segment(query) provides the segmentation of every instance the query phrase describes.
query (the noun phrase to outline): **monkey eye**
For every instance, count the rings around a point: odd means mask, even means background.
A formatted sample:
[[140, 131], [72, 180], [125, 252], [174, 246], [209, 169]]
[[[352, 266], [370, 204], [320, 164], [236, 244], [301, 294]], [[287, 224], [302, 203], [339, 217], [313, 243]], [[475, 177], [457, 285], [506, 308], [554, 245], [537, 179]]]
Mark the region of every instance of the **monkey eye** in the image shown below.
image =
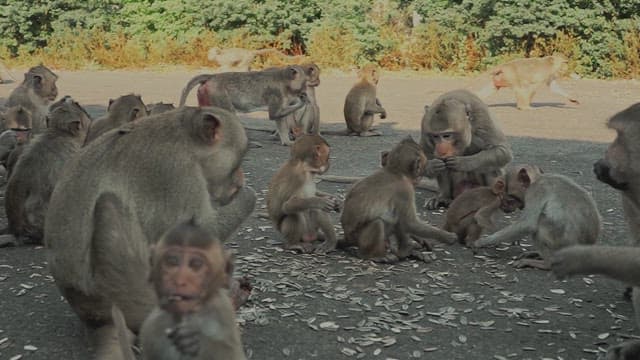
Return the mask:
[[198, 271], [204, 267], [205, 265], [205, 263], [203, 259], [199, 257], [194, 257], [189, 260], [189, 266], [192, 270], [197, 271]]
[[179, 255], [175, 254], [166, 254], [163, 259], [163, 262], [165, 266], [172, 267], [176, 267], [180, 265], [181, 261], [181, 259]]
[[453, 134], [451, 133], [444, 133], [440, 135], [443, 140], [450, 140], [453, 136]]

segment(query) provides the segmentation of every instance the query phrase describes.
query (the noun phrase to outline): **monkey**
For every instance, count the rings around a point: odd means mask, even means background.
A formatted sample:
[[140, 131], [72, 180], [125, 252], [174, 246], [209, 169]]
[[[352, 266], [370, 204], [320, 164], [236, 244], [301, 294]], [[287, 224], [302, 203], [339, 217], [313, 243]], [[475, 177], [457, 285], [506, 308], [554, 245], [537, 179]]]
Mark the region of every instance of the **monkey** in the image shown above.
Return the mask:
[[[142, 323], [156, 303], [155, 295], [146, 278], [149, 273], [149, 246], [177, 224], [195, 217], [195, 223], [216, 238], [225, 241], [254, 210], [256, 193], [245, 185], [241, 162], [248, 149], [248, 140], [237, 116], [227, 110], [211, 107], [183, 107], [176, 110], [142, 118], [101, 135], [99, 140], [90, 143], [67, 163], [52, 193], [45, 219], [44, 241], [50, 271], [60, 292], [80, 319], [91, 332], [91, 340], [100, 340], [99, 335], [112, 333], [111, 307], [114, 303], [121, 309], [128, 327], [134, 332], [138, 332]], [[108, 351], [109, 343], [97, 341], [101, 345], [97, 350]]]
[[7, 78], [2, 76], [4, 72], [4, 74], [8, 75], [9, 78], [14, 81], [16, 80], [15, 78], [2, 61], [0, 61], [0, 84], [8, 83], [12, 81], [8, 80], [7, 79]]
[[[243, 349], [232, 303], [228, 291], [233, 269], [232, 255], [225, 251], [221, 243], [191, 221], [180, 224], [164, 235], [152, 249], [149, 281], [157, 294], [158, 304], [144, 321], [139, 336], [143, 351], [142, 358], [152, 360], [211, 359], [224, 359], [237, 360], [246, 359]], [[121, 341], [122, 352], [127, 360], [135, 358], [127, 340], [130, 332], [126, 327], [123, 316], [118, 307], [114, 305], [112, 313]]]
[[330, 131], [325, 131], [324, 134], [337, 135], [355, 135], [364, 137], [375, 136], [380, 136], [380, 133], [371, 129], [375, 114], [380, 114], [380, 119], [385, 119], [387, 115], [379, 100], [376, 95], [376, 88], [379, 81], [380, 74], [377, 66], [373, 64], [369, 64], [359, 69], [358, 74], [359, 81], [350, 89], [345, 99], [344, 108], [344, 117], [347, 127], [346, 131], [340, 131], [336, 132]]
[[[489, 236], [481, 238], [475, 242], [475, 247], [482, 247], [510, 241], [518, 241], [522, 236], [532, 235], [537, 252], [523, 254], [522, 258], [513, 265], [519, 268], [530, 267], [546, 270], [550, 270], [550, 258], [555, 251], [568, 246], [577, 244], [592, 245], [597, 241], [601, 228], [601, 219], [595, 202], [589, 192], [564, 175], [543, 173], [537, 166], [529, 165], [524, 165], [511, 168], [504, 177], [505, 196], [523, 204], [523, 212], [516, 222]], [[531, 258], [536, 255], [542, 259]]]
[[444, 230], [456, 233], [458, 237], [458, 241], [468, 247], [473, 248], [473, 244], [481, 235], [483, 231], [494, 229], [494, 223], [493, 218], [499, 209], [506, 213], [512, 213], [517, 209], [521, 209], [525, 206], [518, 198], [505, 196], [506, 184], [503, 178], [497, 178], [493, 186], [482, 186], [471, 189], [464, 192], [451, 202], [446, 214], [446, 221], [443, 227]]
[[[410, 236], [433, 239], [450, 244], [457, 240], [456, 234], [445, 231], [421, 221], [417, 218], [415, 204], [415, 186], [423, 175], [427, 159], [419, 145], [411, 137], [407, 137], [389, 151], [383, 154], [383, 166], [371, 175], [355, 183], [346, 195], [340, 220], [344, 231], [344, 238], [338, 246], [358, 246], [359, 257], [383, 263], [393, 263], [412, 255]], [[398, 247], [394, 253], [387, 253], [387, 238], [393, 234], [398, 240]]]
[[198, 84], [197, 97], [199, 106], [216, 106], [234, 112], [250, 112], [262, 110], [266, 107], [270, 120], [282, 119], [296, 110], [306, 105], [306, 95], [302, 95], [306, 87], [306, 76], [303, 68], [295, 65], [276, 69], [251, 72], [237, 72], [199, 75], [191, 79], [182, 91], [179, 106], [183, 106], [191, 89]]
[[0, 113], [0, 117], [3, 130], [0, 134], [0, 162], [7, 170], [6, 178], [8, 178], [10, 173], [8, 162], [9, 157], [16, 148], [21, 146], [28, 142], [31, 137], [32, 123], [32, 116], [30, 111], [21, 105], [17, 105], [11, 107]]
[[57, 98], [58, 94], [56, 83], [58, 76], [42, 64], [29, 69], [24, 75], [24, 79], [22, 83], [12, 91], [5, 105], [8, 108], [13, 106], [20, 105], [31, 112], [33, 128], [34, 133], [42, 132], [46, 127], [45, 119], [48, 112], [48, 105]]
[[562, 76], [567, 70], [567, 60], [563, 55], [555, 55], [538, 58], [525, 58], [513, 60], [497, 67], [490, 72], [491, 82], [477, 93], [483, 99], [485, 99], [495, 92], [503, 88], [512, 87], [515, 93], [517, 103], [516, 105], [519, 110], [527, 110], [531, 109], [531, 101], [537, 89], [544, 85], [548, 86], [551, 91], [564, 97], [570, 102], [576, 104], [580, 103], [560, 87], [556, 80]]
[[[631, 295], [637, 322], [640, 326], [640, 276], [638, 276], [640, 267], [640, 247], [639, 219], [640, 213], [640, 183], [637, 179], [640, 172], [640, 166], [637, 161], [640, 150], [634, 145], [640, 137], [640, 131], [637, 126], [640, 116], [640, 103], [636, 103], [608, 118], [607, 126], [618, 134], [608, 147], [603, 157], [594, 163], [593, 169], [596, 178], [619, 192], [621, 196], [625, 218], [632, 237], [631, 246], [574, 246], [563, 249], [555, 253], [551, 261], [552, 271], [560, 278], [580, 274], [601, 274], [623, 282], [627, 285], [632, 286]], [[640, 340], [633, 340], [608, 348], [607, 359], [619, 360], [630, 359], [636, 359], [640, 357]]]
[[5, 206], [8, 222], [8, 234], [0, 235], [0, 246], [12, 244], [41, 244], [43, 238], [44, 222], [50, 196], [60, 176], [65, 163], [79, 151], [84, 142], [90, 122], [90, 117], [86, 111], [68, 95], [51, 105], [47, 120], [48, 126], [45, 131], [37, 135], [23, 150], [8, 180], [5, 196]]
[[158, 102], [159, 103], [149, 104], [147, 107], [147, 114], [149, 115], [153, 115], [176, 109], [175, 108], [175, 107], [172, 103], [168, 103]]
[[120, 97], [116, 99], [109, 99], [109, 103], [106, 114], [92, 122], [86, 140], [86, 144], [91, 142], [102, 134], [118, 127], [125, 123], [133, 121], [147, 115], [148, 114], [146, 106], [139, 95], [129, 94]]
[[208, 60], [218, 63], [222, 71], [245, 71], [247, 72], [251, 70], [251, 64], [255, 58], [257, 56], [269, 54], [278, 54], [279, 56], [294, 60], [301, 56], [286, 56], [277, 49], [261, 49], [255, 50], [240, 48], [233, 48], [221, 49], [213, 47], [209, 49], [208, 56]]
[[[324, 253], [335, 249], [337, 242], [335, 231], [328, 213], [339, 208], [339, 203], [335, 197], [317, 192], [314, 179], [315, 175], [325, 173], [329, 168], [330, 145], [319, 135], [303, 135], [296, 140], [291, 148], [290, 158], [278, 171], [270, 181], [267, 194], [267, 210], [270, 218], [276, 228], [285, 238], [284, 248], [305, 253], [315, 252]], [[317, 245], [313, 243], [319, 238], [318, 229], [323, 233], [324, 241]]]
[[487, 107], [476, 95], [466, 90], [453, 90], [438, 97], [431, 106], [425, 106], [425, 112], [421, 124], [421, 134], [420, 143], [429, 160], [425, 173], [425, 177], [437, 179], [439, 190], [437, 195], [427, 200], [425, 205], [427, 209], [446, 208], [453, 199], [465, 190], [479, 186], [490, 186], [496, 178], [504, 173], [504, 168], [512, 159], [512, 152], [506, 138]]

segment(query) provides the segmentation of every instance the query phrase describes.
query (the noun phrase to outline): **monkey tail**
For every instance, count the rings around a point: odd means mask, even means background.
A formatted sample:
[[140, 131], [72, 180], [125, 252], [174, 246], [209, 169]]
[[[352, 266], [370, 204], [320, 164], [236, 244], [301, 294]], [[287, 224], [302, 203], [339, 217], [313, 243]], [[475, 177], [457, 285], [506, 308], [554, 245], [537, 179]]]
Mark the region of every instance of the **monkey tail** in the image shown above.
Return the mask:
[[116, 333], [118, 338], [118, 342], [123, 356], [123, 360], [136, 360], [135, 354], [133, 352], [130, 345], [129, 340], [130, 332], [129, 334], [124, 316], [118, 306], [114, 303], [111, 310], [112, 318], [116, 329]]
[[193, 78], [190, 80], [182, 91], [180, 100], [179, 105], [181, 108], [186, 103], [186, 99], [191, 90], [197, 85], [195, 84], [201, 84], [209, 80], [213, 75], [211, 74], [201, 74], [203, 75], [198, 75]]
[[262, 55], [266, 54], [275, 53], [281, 54], [281, 52], [277, 49], [271, 48], [267, 48], [269, 49], [259, 49], [255, 51], [255, 54], [258, 55]]

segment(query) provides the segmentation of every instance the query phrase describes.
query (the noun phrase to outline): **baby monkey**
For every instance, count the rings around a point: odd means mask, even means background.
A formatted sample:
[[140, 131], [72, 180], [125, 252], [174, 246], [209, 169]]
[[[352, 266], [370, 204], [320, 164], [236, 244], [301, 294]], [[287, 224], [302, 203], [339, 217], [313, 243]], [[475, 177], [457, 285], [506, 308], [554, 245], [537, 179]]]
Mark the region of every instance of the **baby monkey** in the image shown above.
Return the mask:
[[[316, 252], [324, 253], [335, 249], [337, 240], [329, 212], [334, 211], [339, 211], [340, 205], [339, 201], [331, 195], [317, 191], [314, 176], [325, 173], [329, 168], [329, 160], [330, 148], [325, 139], [316, 134], [303, 135], [296, 140], [291, 148], [291, 157], [279, 170], [273, 177], [268, 187], [267, 200], [267, 208], [269, 216], [277, 229], [285, 236], [285, 249], [291, 249], [305, 253]], [[324, 242], [317, 245], [313, 242], [324, 237]]]
[[191, 220], [170, 230], [152, 250], [150, 280], [157, 294], [159, 306], [154, 309], [143, 323], [140, 333], [140, 341], [143, 348], [143, 359], [164, 360], [203, 359], [242, 360], [246, 359], [235, 317], [235, 310], [228, 293], [233, 269], [232, 256], [225, 251], [221, 243], [199, 227]]
[[537, 251], [524, 254], [514, 265], [518, 267], [532, 267], [549, 271], [551, 255], [561, 248], [578, 244], [589, 245], [595, 243], [600, 232], [601, 220], [595, 202], [590, 194], [583, 188], [564, 175], [542, 173], [537, 166], [526, 165], [511, 169], [503, 178], [505, 182], [505, 194], [516, 201], [520, 201], [524, 206], [523, 211], [518, 221], [491, 235], [475, 241], [475, 246], [480, 247], [497, 244], [503, 242], [515, 242], [524, 236], [531, 235]]
[[506, 194], [506, 189], [507, 185], [504, 178], [497, 178], [492, 187], [486, 186], [478, 187], [465, 191], [460, 195], [454, 199], [450, 205], [446, 215], [446, 221], [442, 229], [457, 234], [459, 242], [468, 247], [473, 248], [475, 243], [484, 231], [490, 231], [495, 228], [494, 219], [499, 209], [506, 213], [511, 213], [517, 209], [521, 209], [525, 206], [521, 199]]

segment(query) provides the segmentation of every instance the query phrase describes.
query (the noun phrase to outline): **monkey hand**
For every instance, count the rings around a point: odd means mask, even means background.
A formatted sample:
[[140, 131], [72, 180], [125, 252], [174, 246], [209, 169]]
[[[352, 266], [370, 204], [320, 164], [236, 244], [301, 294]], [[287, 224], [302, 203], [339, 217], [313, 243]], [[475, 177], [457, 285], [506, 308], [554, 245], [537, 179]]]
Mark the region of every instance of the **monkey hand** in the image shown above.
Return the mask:
[[200, 336], [202, 325], [193, 320], [183, 320], [174, 328], [168, 330], [167, 335], [177, 349], [181, 354], [195, 358], [198, 354], [200, 350]]
[[380, 114], [380, 119], [386, 119], [387, 115], [386, 110], [384, 111]]
[[490, 235], [483, 235], [482, 237], [477, 240], [473, 243], [473, 249], [481, 248], [495, 244], [497, 242], [494, 236]]
[[432, 159], [427, 161], [427, 165], [425, 171], [425, 175], [428, 177], [434, 177], [439, 173], [446, 170], [447, 167], [445, 162], [441, 159]]
[[325, 212], [330, 212], [340, 208], [339, 202], [336, 198], [332, 197], [317, 197], [316, 200], [313, 205], [314, 208], [321, 210]]
[[586, 265], [594, 263], [589, 261], [590, 249], [584, 246], [570, 246], [557, 251], [550, 257], [551, 270], [559, 279], [563, 279], [573, 275], [587, 272], [582, 270]]
[[444, 160], [447, 169], [460, 172], [468, 172], [476, 169], [475, 163], [472, 158], [465, 156], [452, 156]]

